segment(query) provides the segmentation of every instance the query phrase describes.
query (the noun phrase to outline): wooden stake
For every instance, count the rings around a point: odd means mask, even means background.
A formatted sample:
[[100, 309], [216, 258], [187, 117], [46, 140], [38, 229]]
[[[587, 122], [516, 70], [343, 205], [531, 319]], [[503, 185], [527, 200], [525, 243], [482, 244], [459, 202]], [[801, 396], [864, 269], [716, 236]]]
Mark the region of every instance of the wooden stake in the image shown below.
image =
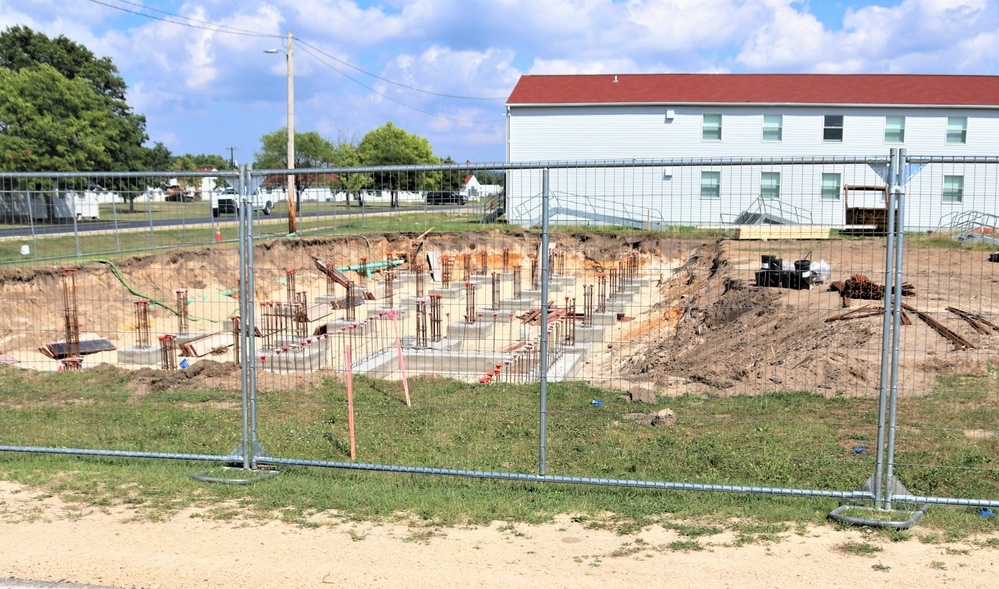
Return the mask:
[[354, 409], [353, 398], [352, 375], [352, 368], [351, 349], [348, 344], [345, 348], [345, 354], [347, 378], [348, 414], [350, 445], [350, 456], [352, 461], [356, 460], [356, 447], [355, 430]]
[[407, 407], [411, 407], [410, 397], [404, 359], [401, 347], [401, 341], [399, 335], [397, 319], [397, 313], [394, 309], [390, 314], [393, 324], [393, 328], [397, 346], [397, 351], [403, 384], [405, 399]]

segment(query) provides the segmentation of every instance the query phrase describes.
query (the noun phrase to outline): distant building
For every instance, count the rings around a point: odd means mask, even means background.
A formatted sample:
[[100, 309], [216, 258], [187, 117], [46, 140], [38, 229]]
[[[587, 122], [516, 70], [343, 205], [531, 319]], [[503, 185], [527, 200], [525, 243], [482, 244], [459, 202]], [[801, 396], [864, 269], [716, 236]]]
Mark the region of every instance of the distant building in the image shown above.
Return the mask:
[[[507, 160], [511, 162], [637, 160], [675, 160], [695, 158], [787, 158], [788, 163], [769, 167], [684, 166], [648, 168], [630, 175], [597, 169], [568, 176], [555, 189], [581, 209], [584, 201], [602, 200], [659, 213], [672, 224], [714, 224], [737, 217], [758, 198], [808, 211], [814, 224], [842, 225], [847, 221], [843, 203], [847, 187], [886, 184], [886, 166], [836, 165], [834, 159], [867, 156], [887, 157], [891, 148], [904, 148], [909, 156], [995, 156], [999, 150], [999, 76], [766, 74], [621, 74], [613, 75], [523, 75], [507, 101]], [[970, 209], [997, 214], [996, 165], [913, 165], [910, 175], [920, 190], [912, 192], [907, 226], [932, 228], [945, 216]], [[510, 174], [507, 217], [514, 223], [528, 224], [537, 217], [525, 212], [540, 190], [535, 179]], [[883, 206], [883, 191], [858, 191], [850, 195], [850, 205]], [[827, 157], [823, 165], [795, 165], [791, 158]]]

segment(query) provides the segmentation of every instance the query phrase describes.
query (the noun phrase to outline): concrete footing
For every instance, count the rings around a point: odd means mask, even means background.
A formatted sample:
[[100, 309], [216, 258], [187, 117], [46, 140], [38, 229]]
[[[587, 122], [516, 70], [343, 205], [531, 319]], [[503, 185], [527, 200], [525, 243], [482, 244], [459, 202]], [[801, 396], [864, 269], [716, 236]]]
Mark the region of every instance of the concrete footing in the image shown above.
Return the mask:
[[133, 348], [119, 349], [117, 353], [117, 360], [119, 364], [155, 365], [159, 365], [162, 362], [161, 349], [153, 347], [131, 347]]
[[453, 323], [448, 326], [447, 333], [448, 338], [479, 340], [487, 338], [492, 336], [494, 324], [490, 317], [490, 321], [480, 321], [470, 324], [462, 322]]

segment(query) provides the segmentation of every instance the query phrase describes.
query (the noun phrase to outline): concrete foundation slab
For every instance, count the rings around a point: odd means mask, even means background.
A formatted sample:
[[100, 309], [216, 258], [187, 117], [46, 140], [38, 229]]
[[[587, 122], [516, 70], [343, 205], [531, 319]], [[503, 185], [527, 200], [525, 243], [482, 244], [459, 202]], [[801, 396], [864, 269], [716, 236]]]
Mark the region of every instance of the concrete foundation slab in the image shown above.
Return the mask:
[[161, 349], [152, 347], [132, 347], [118, 350], [117, 357], [118, 363], [125, 364], [150, 365], [158, 365], [162, 362]]
[[577, 342], [587, 343], [602, 342], [604, 338], [605, 326], [601, 325], [596, 325], [589, 327], [585, 327], [577, 325], [575, 329], [575, 337]]
[[462, 322], [449, 324], [447, 331], [449, 338], [457, 338], [475, 340], [485, 339], [492, 336], [494, 323], [491, 321], [478, 321], [470, 325]]
[[525, 311], [534, 308], [540, 308], [540, 298], [520, 298], [518, 299], [505, 299], [501, 300], [501, 304], [504, 308], [511, 309], [515, 311]]
[[481, 315], [481, 320], [488, 321], [492, 321], [496, 323], [510, 323], [516, 315], [515, 309], [509, 308], [496, 310], [488, 309], [483, 309], [479, 311], [477, 317]]
[[340, 333], [341, 329], [350, 329], [353, 325], [353, 330], [356, 335], [365, 335], [371, 327], [371, 322], [357, 321], [351, 322], [344, 319], [337, 319], [326, 324], [327, 328], [326, 333], [331, 335]]
[[609, 312], [599, 313], [595, 312], [592, 314], [593, 320], [593, 326], [614, 326], [617, 322], [617, 312]]
[[279, 352], [261, 352], [256, 360], [257, 367], [270, 372], [311, 372], [324, 368], [328, 356], [329, 344], [329, 338], [314, 338], [311, 343], [304, 346], [289, 346], [287, 350], [283, 349]]
[[428, 294], [435, 295], [440, 295], [442, 299], [451, 300], [460, 298], [462, 291], [463, 290], [453, 283], [447, 288], [438, 288], [430, 289]]

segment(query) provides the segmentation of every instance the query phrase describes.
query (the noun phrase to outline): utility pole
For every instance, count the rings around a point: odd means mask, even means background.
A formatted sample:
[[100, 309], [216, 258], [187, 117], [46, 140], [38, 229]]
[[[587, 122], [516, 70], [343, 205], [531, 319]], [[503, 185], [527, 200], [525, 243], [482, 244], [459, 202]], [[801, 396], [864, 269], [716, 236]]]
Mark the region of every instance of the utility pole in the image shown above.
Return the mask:
[[289, 28], [287, 35], [287, 64], [288, 104], [287, 125], [288, 129], [287, 152], [288, 168], [291, 172], [288, 176], [289, 235], [297, 233], [295, 187], [295, 176], [293, 172], [295, 168], [294, 101], [293, 46], [294, 42], [293, 33]]
[[238, 149], [239, 148], [232, 146], [231, 146], [224, 148], [230, 151], [230, 156], [229, 160], [230, 168], [234, 170], [236, 166], [234, 158], [234, 151]]

